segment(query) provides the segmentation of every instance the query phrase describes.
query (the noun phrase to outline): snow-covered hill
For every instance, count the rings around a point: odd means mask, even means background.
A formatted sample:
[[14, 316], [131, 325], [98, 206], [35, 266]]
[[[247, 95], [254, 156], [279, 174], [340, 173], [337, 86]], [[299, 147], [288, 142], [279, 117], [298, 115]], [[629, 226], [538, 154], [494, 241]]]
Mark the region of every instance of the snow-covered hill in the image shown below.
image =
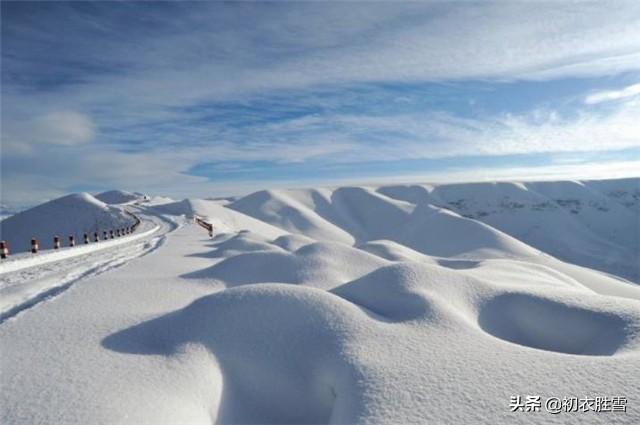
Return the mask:
[[111, 190], [95, 195], [95, 198], [107, 204], [124, 204], [142, 200], [148, 199], [148, 196], [140, 193], [133, 193], [125, 191], [119, 190]]
[[[640, 286], [637, 278], [640, 228], [640, 179], [608, 181], [376, 186], [262, 191], [234, 200], [160, 199], [131, 206], [144, 221], [162, 224], [162, 233], [115, 256], [104, 273], [42, 270], [23, 276], [73, 276], [73, 288], [0, 321], [1, 370], [0, 415], [1, 423], [130, 424], [292, 423], [377, 424], [417, 423], [560, 424], [640, 423], [640, 329]], [[547, 401], [556, 397], [566, 408], [574, 396], [588, 411], [549, 411]], [[214, 224], [214, 237], [192, 221], [195, 216]], [[0, 287], [8, 280], [17, 289], [22, 275], [0, 274]], [[608, 410], [595, 413], [597, 396]]]
[[41, 249], [51, 249], [53, 245], [53, 239], [55, 235], [59, 236], [63, 245], [67, 244], [69, 235], [74, 235], [77, 242], [82, 242], [83, 232], [94, 233], [92, 232], [121, 228], [132, 225], [134, 220], [119, 208], [107, 205], [86, 192], [64, 196], [14, 215], [0, 222], [0, 239], [8, 241], [11, 253], [28, 252], [31, 248], [31, 238], [37, 238]]
[[441, 185], [400, 185], [377, 187], [354, 187], [331, 189], [301, 189], [258, 192], [231, 203], [229, 207], [289, 231], [318, 239], [354, 244], [380, 239], [393, 241], [428, 255], [474, 257], [481, 251], [489, 251], [491, 256], [510, 256], [537, 255], [538, 250], [569, 262], [602, 270], [640, 283], [640, 219], [640, 179], [627, 179], [615, 184], [610, 181], [511, 183], [488, 183]]

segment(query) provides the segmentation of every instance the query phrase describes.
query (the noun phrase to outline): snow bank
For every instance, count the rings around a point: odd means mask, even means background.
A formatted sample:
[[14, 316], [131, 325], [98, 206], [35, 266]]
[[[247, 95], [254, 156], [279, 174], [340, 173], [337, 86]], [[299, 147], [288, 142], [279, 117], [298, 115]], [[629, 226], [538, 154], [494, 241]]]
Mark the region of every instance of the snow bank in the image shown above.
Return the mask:
[[80, 193], [65, 196], [35, 207], [17, 214], [0, 222], [0, 239], [8, 241], [10, 253], [28, 252], [31, 248], [31, 238], [35, 237], [39, 243], [40, 249], [53, 249], [53, 238], [55, 234], [59, 236], [63, 245], [67, 245], [69, 235], [74, 235], [76, 242], [81, 244], [84, 232], [92, 234], [97, 231], [101, 234], [105, 230], [121, 228], [133, 225], [133, 219], [123, 212], [120, 208], [109, 206], [87, 193]]

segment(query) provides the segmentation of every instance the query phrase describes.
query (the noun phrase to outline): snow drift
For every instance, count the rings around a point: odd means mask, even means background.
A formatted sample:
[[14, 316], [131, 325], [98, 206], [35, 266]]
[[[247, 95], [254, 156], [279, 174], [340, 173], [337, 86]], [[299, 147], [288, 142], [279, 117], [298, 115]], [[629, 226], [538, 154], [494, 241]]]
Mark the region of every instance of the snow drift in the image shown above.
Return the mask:
[[76, 241], [81, 242], [84, 232], [88, 233], [125, 227], [133, 225], [133, 219], [125, 213], [120, 208], [109, 206], [87, 193], [80, 193], [65, 196], [16, 214], [0, 222], [0, 239], [8, 241], [10, 251], [14, 253], [30, 251], [30, 239], [34, 237], [39, 240], [40, 249], [51, 249], [53, 245], [53, 238], [56, 234], [61, 238], [62, 244], [66, 245], [69, 235], [74, 235]]
[[[594, 424], [603, 422], [640, 423], [640, 386], [640, 288], [637, 284], [639, 189], [637, 180], [596, 182], [494, 183], [447, 185], [406, 185], [261, 191], [236, 200], [188, 200], [145, 203], [137, 207], [142, 218], [175, 223], [157, 250], [109, 273], [87, 278], [50, 302], [44, 302], [0, 324], [0, 343], [3, 347], [0, 422], [147, 424], [276, 423], [394, 424], [399, 423]], [[563, 412], [554, 415], [543, 411], [548, 397], [627, 397], [627, 413]], [[512, 396], [541, 396], [540, 412], [510, 412], [509, 402]], [[214, 224], [214, 238], [192, 222], [196, 215]]]

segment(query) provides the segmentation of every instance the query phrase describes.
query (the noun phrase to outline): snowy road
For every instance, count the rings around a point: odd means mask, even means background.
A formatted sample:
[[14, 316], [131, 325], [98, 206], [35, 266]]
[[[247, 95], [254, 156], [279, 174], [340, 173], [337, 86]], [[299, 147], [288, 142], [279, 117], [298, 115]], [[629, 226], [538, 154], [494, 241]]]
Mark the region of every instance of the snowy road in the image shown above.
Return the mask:
[[16, 255], [13, 259], [0, 266], [0, 322], [59, 294], [81, 279], [86, 277], [100, 274], [120, 266], [133, 259], [151, 252], [163, 243], [167, 234], [180, 226], [177, 222], [172, 222], [143, 207], [139, 207], [134, 210], [142, 218], [142, 224], [136, 233], [127, 237], [56, 251], [43, 252], [38, 256], [27, 254]]

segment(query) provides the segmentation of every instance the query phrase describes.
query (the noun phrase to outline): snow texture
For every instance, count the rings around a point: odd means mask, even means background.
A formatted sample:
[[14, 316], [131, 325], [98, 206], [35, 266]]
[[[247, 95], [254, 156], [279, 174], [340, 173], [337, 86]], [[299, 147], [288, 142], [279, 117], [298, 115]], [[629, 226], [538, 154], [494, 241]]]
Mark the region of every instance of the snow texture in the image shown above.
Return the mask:
[[[131, 255], [104, 274], [90, 271], [67, 290], [21, 311], [0, 323], [1, 366], [0, 423], [126, 424], [301, 423], [370, 424], [476, 423], [497, 424], [640, 424], [640, 289], [638, 280], [640, 179], [610, 181], [383, 186], [261, 191], [236, 200], [155, 200], [135, 206], [144, 223], [161, 226], [155, 237], [164, 240], [146, 255]], [[627, 397], [627, 412], [544, 412], [510, 412], [511, 396], [553, 397]], [[214, 238], [192, 221], [198, 215], [214, 225]]]

